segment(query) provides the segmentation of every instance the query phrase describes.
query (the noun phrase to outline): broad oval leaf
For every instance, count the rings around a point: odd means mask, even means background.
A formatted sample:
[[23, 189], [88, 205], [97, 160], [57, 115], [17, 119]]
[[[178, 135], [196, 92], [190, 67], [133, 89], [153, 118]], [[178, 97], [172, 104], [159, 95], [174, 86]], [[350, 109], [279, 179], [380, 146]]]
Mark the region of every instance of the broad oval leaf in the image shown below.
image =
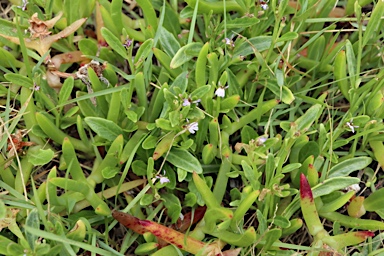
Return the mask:
[[83, 55], [88, 55], [95, 56], [97, 55], [98, 47], [96, 41], [91, 39], [86, 38], [79, 41], [78, 46]]
[[72, 92], [72, 90], [74, 86], [74, 78], [72, 77], [68, 77], [64, 82], [61, 89], [60, 90], [59, 95], [59, 99], [58, 104], [61, 105], [65, 103], [69, 98]]
[[280, 42], [291, 41], [297, 38], [298, 36], [299, 35], [295, 32], [288, 32], [286, 33], [279, 38], [278, 37], [277, 42]]
[[245, 40], [242, 44], [235, 48], [234, 54], [233, 58], [236, 58], [238, 56], [246, 56], [252, 54], [256, 51], [260, 52], [269, 49], [271, 45], [272, 41], [272, 37], [270, 36], [259, 36], [257, 37], [251, 38], [246, 41]]
[[170, 65], [171, 68], [174, 69], [179, 67], [193, 58], [198, 56], [198, 55], [200, 51], [203, 46], [203, 44], [198, 42], [194, 42], [186, 45], [180, 48], [172, 59]]
[[272, 91], [280, 100], [286, 104], [290, 104], [293, 102], [295, 98], [292, 92], [288, 87], [283, 85], [283, 86], [280, 87], [276, 82], [276, 80], [270, 80], [272, 81], [268, 81], [266, 85], [268, 89]]
[[167, 157], [167, 161], [174, 165], [175, 166], [180, 168], [186, 171], [191, 173], [196, 172], [197, 174], [201, 174], [203, 170], [202, 169], [200, 162], [190, 153], [186, 150], [174, 148], [172, 148]]
[[196, 89], [192, 92], [190, 96], [192, 100], [195, 100], [200, 99], [209, 92], [209, 91], [211, 87], [211, 85], [206, 85], [202, 86]]
[[11, 73], [7, 74], [5, 74], [4, 77], [9, 81], [14, 84], [19, 85], [24, 87], [29, 88], [33, 87], [33, 81], [29, 78], [23, 75]]
[[334, 191], [346, 188], [347, 187], [354, 184], [358, 184], [361, 180], [359, 178], [349, 177], [334, 177], [336, 178], [332, 178], [328, 179], [312, 188], [313, 197], [316, 198], [325, 195], [327, 195]]
[[160, 28], [160, 32], [159, 35], [160, 35], [159, 39], [163, 49], [170, 57], [173, 57], [180, 48], [180, 44], [179, 43], [174, 36], [174, 35], [164, 28]]
[[232, 28], [243, 28], [247, 27], [252, 26], [260, 22], [260, 20], [254, 17], [241, 17], [243, 18], [238, 18], [231, 20], [227, 22], [226, 27], [227, 29]]
[[104, 27], [102, 28], [101, 29], [101, 33], [111, 48], [117, 53], [125, 59], [129, 58], [128, 57], [125, 49], [122, 43], [111, 31]]
[[143, 43], [138, 50], [134, 60], [136, 66], [138, 66], [142, 63], [144, 62], [145, 58], [147, 58], [152, 51], [153, 46], [154, 42], [154, 40], [153, 39], [149, 39], [144, 42]]
[[384, 188], [380, 188], [382, 189], [377, 190], [367, 197], [364, 201], [364, 208], [368, 211], [375, 211], [379, 210], [384, 209]]
[[89, 127], [101, 137], [106, 139], [109, 141], [113, 141], [117, 138], [116, 137], [123, 133], [123, 132], [122, 128], [112, 121], [103, 118], [95, 117], [88, 117], [84, 118], [85, 122], [89, 125]]
[[369, 157], [358, 157], [350, 159], [349, 159], [342, 162], [332, 167], [329, 172], [328, 176], [329, 178], [336, 177], [343, 177], [347, 176], [354, 171], [362, 169], [368, 166], [372, 161], [373, 160]]
[[29, 162], [35, 166], [47, 164], [48, 163], [52, 160], [54, 156], [54, 152], [50, 149], [45, 150], [41, 149], [37, 150], [39, 151], [29, 151], [28, 154], [28, 162]]

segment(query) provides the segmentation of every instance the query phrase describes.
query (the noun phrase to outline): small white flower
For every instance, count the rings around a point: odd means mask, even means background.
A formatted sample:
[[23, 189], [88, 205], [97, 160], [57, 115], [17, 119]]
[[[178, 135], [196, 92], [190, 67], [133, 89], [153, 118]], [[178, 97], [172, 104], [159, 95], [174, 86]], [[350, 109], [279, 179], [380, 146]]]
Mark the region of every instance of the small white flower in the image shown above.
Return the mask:
[[188, 131], [192, 134], [194, 134], [196, 130], [197, 132], [198, 130], [198, 124], [197, 122], [193, 122], [187, 125], [187, 127]]
[[40, 90], [40, 86], [36, 84], [35, 83], [33, 88], [35, 91], [39, 91]]
[[260, 3], [260, 5], [263, 10], [267, 10], [268, 8], [268, 4], [269, 0], [267, 1], [259, 1]]
[[183, 106], [190, 106], [191, 104], [190, 99], [189, 101], [189, 97], [188, 99], [183, 99], [182, 107]]
[[202, 99], [198, 99], [194, 101], [193, 102], [189, 96], [188, 98], [184, 99], [183, 100], [182, 106], [189, 106], [193, 103], [195, 103], [197, 106], [198, 104], [201, 100]]
[[354, 184], [352, 185], [351, 185], [345, 188], [348, 192], [351, 191], [355, 191], [356, 193], [359, 192], [361, 188], [360, 187], [358, 184]]
[[156, 178], [159, 179], [160, 183], [161, 184], [168, 183], [171, 181], [166, 177], [161, 175], [157, 175]]
[[184, 220], [184, 216], [181, 212], [179, 216], [179, 217], [182, 222]]
[[159, 180], [160, 180], [160, 184], [168, 183], [171, 181], [166, 177], [160, 177]]
[[267, 10], [268, 9], [268, 5], [266, 4], [261, 4], [261, 8], [264, 10]]
[[28, 0], [22, 0], [22, 5], [20, 6], [18, 6], [16, 7], [22, 9], [22, 11], [25, 11], [28, 3]]
[[236, 47], [235, 46], [234, 42], [230, 39], [229, 38], [225, 38], [224, 40], [226, 45], [228, 45], [232, 47]]
[[221, 86], [215, 91], [215, 95], [218, 97], [220, 97], [224, 98], [225, 96], [225, 89], [227, 89]]
[[256, 145], [259, 146], [264, 145], [264, 144], [268, 138], [268, 137], [264, 135], [265, 136], [262, 136], [258, 137], [256, 141]]
[[357, 126], [353, 125], [352, 121], [353, 121], [351, 118], [350, 122], [347, 122], [346, 125], [352, 132], [353, 133], [355, 133], [355, 128], [359, 128], [359, 126]]

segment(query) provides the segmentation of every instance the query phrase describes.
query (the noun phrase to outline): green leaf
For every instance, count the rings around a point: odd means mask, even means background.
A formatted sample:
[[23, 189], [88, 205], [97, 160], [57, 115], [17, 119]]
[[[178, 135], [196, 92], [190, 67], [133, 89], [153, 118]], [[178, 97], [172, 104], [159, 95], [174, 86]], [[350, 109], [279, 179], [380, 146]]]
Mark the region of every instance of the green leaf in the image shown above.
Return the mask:
[[286, 218], [282, 216], [277, 216], [272, 220], [270, 221], [274, 223], [274, 225], [275, 225], [282, 228], [289, 228], [291, 225], [290, 221]]
[[178, 220], [179, 216], [180, 218], [181, 209], [182, 209], [180, 201], [174, 194], [166, 193], [162, 193], [161, 196], [161, 198], [165, 199], [164, 204], [164, 205], [167, 209], [167, 213], [170, 218], [171, 218], [173, 224], [174, 223]]
[[291, 41], [297, 38], [298, 36], [299, 35], [295, 32], [288, 32], [286, 33], [279, 38], [278, 38], [276, 42], [282, 42]]
[[194, 207], [197, 202], [197, 198], [196, 194], [195, 194], [191, 192], [190, 192], [186, 194], [184, 200], [183, 199], [183, 204], [188, 207]]
[[329, 178], [336, 177], [344, 177], [357, 170], [360, 170], [368, 166], [372, 161], [373, 160], [369, 157], [354, 157], [356, 158], [349, 159], [342, 162], [332, 167], [329, 171], [328, 176]]
[[[26, 221], [25, 225], [33, 228], [39, 228], [40, 226], [39, 214], [38, 213], [36, 208], [29, 212]], [[35, 245], [37, 245], [37, 239], [38, 237], [32, 232], [26, 232], [26, 238], [28, 242], [28, 243], [32, 250], [35, 249]]]
[[379, 210], [384, 209], [384, 188], [380, 188], [382, 189], [377, 190], [367, 197], [364, 201], [364, 208], [368, 211], [375, 211]]
[[110, 179], [116, 176], [117, 172], [118, 174], [120, 170], [121, 169], [117, 167], [113, 167], [109, 166], [105, 168], [102, 171], [102, 175], [104, 179]]
[[147, 173], [147, 165], [144, 161], [140, 160], [135, 160], [132, 164], [132, 170], [136, 175], [141, 176], [145, 176]]
[[174, 35], [164, 28], [160, 28], [159, 39], [163, 49], [165, 53], [166, 53], [171, 57], [173, 57], [180, 48], [180, 44], [179, 43], [174, 36]]
[[243, 247], [247, 247], [253, 245], [256, 240], [256, 232], [253, 227], [251, 227], [241, 234], [229, 232], [227, 231], [223, 231], [212, 233], [210, 234], [219, 238], [223, 241], [235, 246]]
[[79, 41], [78, 46], [83, 55], [85, 55], [96, 56], [98, 49], [96, 41], [91, 39], [86, 38]]
[[4, 19], [0, 19], [0, 35], [3, 34], [8, 36], [17, 37], [18, 37], [17, 32], [17, 31], [16, 27], [14, 23], [6, 20]]
[[101, 29], [101, 33], [111, 48], [117, 53], [125, 59], [128, 59], [127, 53], [120, 39], [117, 38], [111, 31], [104, 27], [102, 28]]
[[[172, 84], [169, 89], [170, 92], [177, 94], [183, 93], [186, 91], [188, 83], [188, 78], [187, 80], [188, 75], [188, 71], [185, 71], [176, 77], [176, 78]], [[177, 90], [178, 89], [180, 90]]]
[[59, 99], [58, 104], [60, 105], [65, 103], [69, 98], [71, 94], [72, 90], [74, 86], [74, 78], [72, 77], [68, 77], [64, 82], [61, 89], [60, 88]]
[[14, 84], [22, 86], [28, 88], [32, 88], [33, 86], [33, 81], [29, 78], [23, 75], [11, 73], [7, 74], [5, 74], [4, 77], [10, 82]]
[[202, 169], [200, 162], [191, 154], [186, 150], [179, 149], [175, 148], [172, 148], [167, 157], [167, 161], [174, 165], [175, 166], [180, 168], [186, 171], [191, 173], [196, 172], [197, 174], [201, 174], [203, 170]]
[[382, 1], [378, 1], [377, 4], [373, 10], [372, 14], [369, 21], [364, 34], [363, 37], [362, 47], [364, 47], [372, 37], [373, 35], [377, 35], [378, 33], [378, 29], [380, 25], [382, 22], [381, 17], [383, 16], [384, 10], [384, 2]]
[[260, 20], [254, 17], [247, 17], [245, 16], [241, 18], [238, 18], [231, 20], [226, 23], [226, 27], [227, 29], [234, 28], [243, 28], [247, 27], [252, 26], [260, 22]]
[[42, 165], [49, 163], [53, 158], [54, 156], [54, 152], [50, 149], [45, 150], [41, 149], [40, 148], [37, 152], [35, 151], [29, 151], [28, 158], [28, 162], [29, 162], [35, 166]]
[[310, 141], [304, 145], [303, 146], [300, 150], [299, 155], [299, 163], [303, 163], [308, 157], [312, 155], [315, 158], [317, 158], [320, 153], [319, 145], [314, 141]]
[[97, 133], [100, 137], [107, 139], [109, 141], [113, 141], [117, 138], [116, 137], [123, 133], [123, 131], [121, 127], [120, 127], [112, 121], [103, 118], [95, 117], [87, 117], [83, 119], [93, 131]]
[[257, 37], [251, 38], [246, 41], [245, 40], [242, 44], [235, 48], [234, 54], [233, 58], [234, 58], [238, 56], [246, 56], [252, 54], [256, 51], [261, 52], [266, 50], [269, 49], [272, 42], [272, 37], [270, 36], [259, 36]]
[[244, 173], [245, 176], [252, 186], [252, 187], [254, 190], [258, 190], [260, 188], [260, 184], [259, 179], [261, 175], [261, 173], [256, 170], [258, 169], [253, 169], [252, 167], [247, 164], [245, 160], [244, 159], [241, 163]]
[[291, 124], [290, 127], [291, 127], [287, 135], [285, 136], [290, 137], [294, 136], [294, 134], [298, 132], [301, 133], [305, 133], [312, 125], [317, 119], [319, 115], [322, 108], [321, 104], [316, 104], [311, 107], [302, 115], [294, 122], [294, 125]]
[[171, 68], [174, 69], [179, 67], [193, 58], [198, 56], [202, 47], [203, 47], [203, 44], [198, 42], [194, 42], [189, 44], [188, 44], [179, 49], [175, 55], [172, 59], [170, 65]]
[[110, 8], [111, 17], [118, 32], [121, 33], [123, 28], [122, 13], [122, 3], [124, 3], [120, 0], [112, 0], [112, 2]]
[[273, 243], [277, 241], [281, 236], [282, 234], [282, 230], [277, 228], [272, 229], [268, 230], [266, 234], [264, 235], [263, 239], [265, 239], [266, 243], [263, 248], [264, 249], [267, 251], [268, 250], [269, 250]]
[[206, 85], [202, 86], [196, 89], [192, 92], [190, 96], [192, 100], [195, 100], [200, 99], [209, 92], [209, 91], [211, 87], [211, 85]]
[[148, 135], [148, 137], [143, 141], [142, 145], [143, 149], [148, 149], [155, 148], [158, 140], [159, 140], [158, 136]]
[[295, 99], [295, 98], [291, 90], [287, 87], [283, 85], [284, 86], [279, 86], [276, 82], [276, 81], [271, 80], [267, 82], [266, 86], [282, 101], [287, 104], [291, 104]]
[[359, 178], [349, 177], [334, 177], [336, 178], [332, 178], [328, 179], [312, 188], [312, 190], [314, 198], [321, 197], [319, 196], [327, 195], [335, 191], [342, 189], [344, 189], [349, 186], [354, 184], [358, 184], [361, 180]]
[[151, 39], [146, 40], [140, 47], [136, 54], [134, 61], [136, 68], [140, 68], [139, 67], [149, 55], [152, 51], [152, 49], [154, 45], [154, 41], [151, 37]]
[[22, 64], [22, 62], [18, 61], [12, 54], [3, 48], [1, 46], [0, 51], [0, 66], [5, 67], [20, 67]]

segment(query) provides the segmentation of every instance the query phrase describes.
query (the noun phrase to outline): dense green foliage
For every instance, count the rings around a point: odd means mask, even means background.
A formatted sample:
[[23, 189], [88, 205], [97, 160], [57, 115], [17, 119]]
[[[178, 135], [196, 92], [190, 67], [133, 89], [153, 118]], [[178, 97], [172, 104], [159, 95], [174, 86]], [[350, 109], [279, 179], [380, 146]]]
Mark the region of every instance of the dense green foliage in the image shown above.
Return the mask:
[[37, 0], [23, 1], [13, 0], [0, 20], [0, 150], [0, 255], [188, 255], [255, 255], [288, 255], [299, 254], [324, 255], [328, 252], [356, 255], [378, 255], [383, 253], [384, 208], [383, 185], [384, 150], [384, 103], [383, 34], [384, 1], [324, 0], [295, 1], [215, 0], [159, 1], [86, 0], [82, 1]]

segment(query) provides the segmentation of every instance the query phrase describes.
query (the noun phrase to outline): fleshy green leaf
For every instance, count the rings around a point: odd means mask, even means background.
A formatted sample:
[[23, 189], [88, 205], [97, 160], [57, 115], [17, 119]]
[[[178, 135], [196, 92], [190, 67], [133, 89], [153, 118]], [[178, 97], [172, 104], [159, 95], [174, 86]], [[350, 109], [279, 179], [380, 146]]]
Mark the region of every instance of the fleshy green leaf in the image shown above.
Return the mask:
[[368, 166], [372, 161], [373, 160], [369, 157], [354, 157], [356, 158], [349, 159], [342, 162], [336, 165], [330, 169], [328, 177], [330, 178], [335, 177], [343, 177], [347, 176], [354, 171], [362, 169]]
[[186, 171], [191, 173], [196, 172], [197, 174], [201, 174], [203, 170], [202, 169], [200, 162], [191, 154], [186, 150], [179, 149], [175, 148], [172, 148], [167, 157], [167, 161], [174, 165], [175, 166], [181, 168]]
[[117, 38], [111, 31], [104, 27], [102, 28], [101, 29], [101, 33], [111, 48], [117, 53], [125, 59], [127, 59], [128, 58], [126, 50], [123, 45], [120, 39]]
[[87, 117], [83, 119], [95, 133], [96, 132], [99, 136], [108, 140], [109, 141], [114, 141], [118, 135], [123, 134], [123, 130], [117, 124], [112, 121], [103, 118], [95, 117]]
[[186, 45], [179, 49], [175, 55], [172, 59], [170, 65], [171, 68], [174, 69], [179, 67], [193, 58], [198, 56], [199, 53], [203, 45], [203, 44], [198, 42], [194, 42]]
[[33, 151], [29, 151], [28, 157], [28, 161], [32, 164], [36, 166], [41, 165], [47, 164], [48, 163], [52, 160], [54, 156], [54, 152], [50, 149], [45, 150], [41, 149], [40, 148], [37, 152]]

